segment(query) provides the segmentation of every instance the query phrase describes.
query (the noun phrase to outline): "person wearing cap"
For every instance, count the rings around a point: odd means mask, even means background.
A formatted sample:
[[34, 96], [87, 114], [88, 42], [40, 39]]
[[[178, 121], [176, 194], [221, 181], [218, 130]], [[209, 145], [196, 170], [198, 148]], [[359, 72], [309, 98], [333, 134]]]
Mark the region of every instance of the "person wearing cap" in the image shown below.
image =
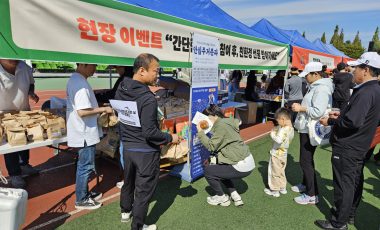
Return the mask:
[[333, 125], [330, 141], [332, 148], [332, 155], [331, 159], [333, 172], [334, 206], [331, 210], [332, 216], [331, 220], [317, 220], [316, 225], [323, 229], [347, 229], [347, 223], [354, 224], [356, 212], [362, 196], [364, 176], [363, 175], [364, 159], [374, 137], [380, 118], [380, 87], [377, 81], [377, 77], [380, 73], [380, 56], [375, 52], [366, 52], [356, 61], [349, 62], [347, 64], [355, 67], [353, 80], [358, 85], [354, 87], [353, 93], [345, 110], [339, 112], [337, 111], [330, 112], [329, 117], [320, 119], [321, 125]]
[[[296, 67], [292, 67], [290, 73], [290, 78], [286, 81], [284, 89], [285, 97], [287, 100], [288, 107], [291, 108], [293, 103], [301, 103], [303, 98], [303, 90], [304, 81], [306, 86], [306, 81], [302, 78], [297, 75], [299, 75], [298, 68]], [[292, 111], [292, 123], [294, 123], [297, 113]]]
[[303, 179], [302, 183], [291, 187], [292, 191], [301, 193], [302, 194], [294, 199], [298, 204], [315, 204], [319, 203], [318, 196], [319, 193], [317, 183], [313, 157], [316, 149], [316, 146], [311, 145], [309, 134], [308, 122], [312, 120], [319, 120], [325, 113], [326, 109], [330, 107], [332, 103], [332, 94], [334, 89], [332, 81], [330, 78], [322, 78], [322, 64], [319, 62], [310, 62], [305, 67], [304, 71], [298, 76], [305, 77], [309, 84], [309, 88], [303, 99], [301, 104], [295, 102], [292, 106], [292, 110], [298, 113], [294, 126], [300, 134], [300, 164], [303, 174]]
[[353, 76], [350, 73], [346, 72], [347, 63], [342, 62], [337, 65], [337, 67], [338, 73], [334, 74], [333, 82], [335, 87], [334, 89], [333, 98], [333, 108], [339, 108], [341, 111], [344, 110], [348, 103], [350, 96], [350, 89], [354, 88], [354, 84], [352, 81]]

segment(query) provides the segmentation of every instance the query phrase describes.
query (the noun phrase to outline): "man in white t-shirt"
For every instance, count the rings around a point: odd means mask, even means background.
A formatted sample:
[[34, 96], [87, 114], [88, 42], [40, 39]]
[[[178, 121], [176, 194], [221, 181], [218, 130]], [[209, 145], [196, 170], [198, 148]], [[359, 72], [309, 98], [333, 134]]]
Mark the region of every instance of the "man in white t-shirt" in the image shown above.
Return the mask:
[[102, 194], [95, 192], [89, 192], [88, 187], [88, 181], [90, 174], [94, 171], [95, 151], [95, 145], [99, 142], [102, 135], [102, 131], [97, 122], [98, 115], [104, 112], [108, 113], [112, 113], [112, 108], [108, 107], [101, 107], [99, 108], [93, 91], [87, 80], [91, 76], [93, 75], [96, 69], [96, 64], [78, 64], [76, 72], [72, 74], [70, 79], [67, 84], [67, 132], [68, 146], [78, 148], [78, 159], [76, 175], [76, 198], [75, 207], [78, 209], [98, 209], [102, 204], [96, 201], [101, 198]]
[[[30, 110], [29, 98], [38, 103], [39, 98], [34, 91], [34, 81], [31, 68], [24, 61], [14, 60], [0, 59], [0, 114], [12, 111]], [[21, 174], [27, 175], [38, 174], [37, 170], [33, 169], [29, 162], [29, 150], [22, 151], [5, 154], [4, 157], [7, 170], [11, 180], [11, 185], [16, 188], [23, 188], [27, 185], [25, 181], [21, 176]]]
[[220, 84], [219, 86], [220, 90], [226, 90], [227, 82], [228, 74], [228, 70], [220, 70], [219, 80]]

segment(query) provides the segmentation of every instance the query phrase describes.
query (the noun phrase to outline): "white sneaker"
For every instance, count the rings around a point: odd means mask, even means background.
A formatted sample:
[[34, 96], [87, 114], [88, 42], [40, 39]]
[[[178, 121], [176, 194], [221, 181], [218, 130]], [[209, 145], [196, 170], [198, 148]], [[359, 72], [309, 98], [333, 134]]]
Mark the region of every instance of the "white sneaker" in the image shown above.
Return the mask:
[[129, 222], [131, 219], [131, 212], [126, 212], [128, 213], [121, 213], [121, 222], [126, 223], [124, 222]]
[[216, 196], [211, 196], [207, 197], [207, 203], [209, 203], [211, 205], [220, 205], [226, 207], [230, 205], [230, 200], [228, 195], [225, 194], [221, 196], [215, 195]]
[[306, 191], [306, 186], [302, 184], [297, 184], [299, 185], [292, 186], [291, 189], [294, 193], [295, 192], [302, 193]]
[[157, 226], [154, 224], [150, 225], [146, 225], [144, 224], [142, 229], [145, 230], [157, 230]]
[[124, 181], [121, 181], [116, 183], [116, 187], [120, 189], [123, 187], [124, 183]]
[[304, 205], [310, 204], [314, 205], [319, 203], [319, 201], [318, 196], [309, 196], [304, 193], [299, 196], [294, 198], [294, 201], [299, 204]]
[[236, 192], [238, 191], [235, 191], [231, 193], [231, 198], [234, 202], [235, 207], [236, 206], [240, 206], [244, 205], [244, 203], [241, 198], [241, 196]]
[[284, 195], [288, 193], [287, 192], [286, 188], [282, 188], [282, 190], [281, 188], [279, 192]]
[[265, 188], [264, 191], [266, 194], [274, 197], [280, 197], [280, 192], [278, 191], [273, 191], [267, 188]]

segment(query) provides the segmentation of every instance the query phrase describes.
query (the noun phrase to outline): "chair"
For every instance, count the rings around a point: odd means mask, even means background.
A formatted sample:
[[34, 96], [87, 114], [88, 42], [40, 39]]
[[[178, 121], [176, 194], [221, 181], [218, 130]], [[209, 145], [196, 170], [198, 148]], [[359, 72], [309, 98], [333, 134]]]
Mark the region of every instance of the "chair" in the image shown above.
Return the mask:
[[247, 106], [239, 108], [236, 108], [236, 110], [242, 122], [242, 124], [252, 124], [256, 123], [257, 105], [257, 104], [258, 103], [249, 101], [243, 100], [242, 101], [242, 102], [247, 104]]

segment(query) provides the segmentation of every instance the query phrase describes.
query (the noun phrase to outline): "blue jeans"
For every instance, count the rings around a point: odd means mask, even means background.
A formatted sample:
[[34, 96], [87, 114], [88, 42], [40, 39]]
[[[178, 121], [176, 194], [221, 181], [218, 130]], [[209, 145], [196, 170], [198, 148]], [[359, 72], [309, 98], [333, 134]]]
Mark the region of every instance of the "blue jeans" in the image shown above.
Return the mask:
[[233, 101], [236, 93], [238, 90], [237, 85], [238, 84], [234, 82], [230, 82], [228, 85], [228, 96], [230, 101]]
[[89, 191], [88, 188], [88, 181], [91, 173], [95, 171], [95, 145], [89, 146], [88, 147], [85, 142], [85, 147], [79, 149], [78, 154], [78, 158], [76, 176], [76, 203], [78, 203], [84, 201], [88, 196]]
[[227, 83], [226, 79], [220, 79], [220, 90], [226, 90]]

